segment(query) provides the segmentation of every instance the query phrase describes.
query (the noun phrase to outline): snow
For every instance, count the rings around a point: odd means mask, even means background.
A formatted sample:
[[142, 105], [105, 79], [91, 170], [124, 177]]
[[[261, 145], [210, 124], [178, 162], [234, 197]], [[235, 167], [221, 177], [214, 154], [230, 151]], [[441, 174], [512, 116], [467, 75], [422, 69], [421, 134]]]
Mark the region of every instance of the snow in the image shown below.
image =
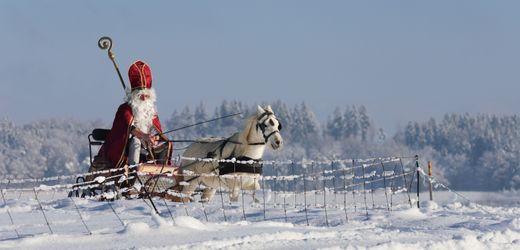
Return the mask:
[[[243, 208], [241, 203], [231, 203], [225, 199], [223, 209], [218, 194], [212, 202], [204, 204], [196, 202], [187, 204], [168, 202], [158, 199], [153, 199], [161, 215], [154, 214], [148, 204], [142, 199], [119, 200], [107, 202], [77, 198], [66, 198], [66, 194], [40, 191], [39, 198], [54, 234], [51, 234], [36, 200], [29, 195], [20, 197], [15, 191], [5, 193], [7, 204], [0, 207], [0, 249], [202, 249], [422, 249], [520, 249], [520, 198], [518, 193], [510, 192], [487, 193], [483, 192], [463, 192], [464, 197], [475, 202], [469, 202], [450, 192], [434, 192], [434, 201], [420, 201], [420, 208], [410, 206], [402, 193], [394, 196], [394, 204], [389, 211], [384, 202], [384, 194], [380, 193], [375, 196], [374, 206], [369, 202], [367, 207], [361, 201], [363, 197], [358, 197], [356, 206], [347, 206], [348, 222], [339, 196], [335, 199], [330, 193], [326, 213], [323, 205], [309, 203], [305, 214], [305, 207], [287, 201], [285, 212], [281, 196], [277, 196], [279, 203], [273, 203], [276, 193], [265, 194], [271, 197], [264, 214], [263, 203], [254, 203], [247, 193]], [[82, 224], [78, 210], [85, 221], [87, 228]], [[11, 225], [8, 210], [16, 226]], [[309, 194], [307, 200], [312, 201], [314, 195]]]
[[192, 217], [186, 216], [181, 216], [176, 218], [175, 219], [175, 226], [188, 229], [199, 230], [206, 230], [207, 228], [207, 226], [200, 221]]
[[395, 217], [395, 219], [400, 219], [412, 221], [415, 220], [421, 220], [428, 219], [428, 216], [420, 211], [419, 208], [409, 208], [411, 209], [406, 209], [398, 211], [395, 211], [389, 215]]

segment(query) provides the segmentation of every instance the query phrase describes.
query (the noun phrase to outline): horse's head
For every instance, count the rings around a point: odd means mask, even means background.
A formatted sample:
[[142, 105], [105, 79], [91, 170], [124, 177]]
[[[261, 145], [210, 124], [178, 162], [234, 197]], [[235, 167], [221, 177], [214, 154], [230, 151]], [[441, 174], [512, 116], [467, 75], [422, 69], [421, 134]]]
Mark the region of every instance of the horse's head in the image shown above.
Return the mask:
[[262, 134], [266, 144], [268, 144], [275, 150], [281, 147], [283, 143], [283, 139], [280, 133], [282, 126], [276, 117], [270, 105], [264, 108], [257, 106], [256, 121], [256, 129]]

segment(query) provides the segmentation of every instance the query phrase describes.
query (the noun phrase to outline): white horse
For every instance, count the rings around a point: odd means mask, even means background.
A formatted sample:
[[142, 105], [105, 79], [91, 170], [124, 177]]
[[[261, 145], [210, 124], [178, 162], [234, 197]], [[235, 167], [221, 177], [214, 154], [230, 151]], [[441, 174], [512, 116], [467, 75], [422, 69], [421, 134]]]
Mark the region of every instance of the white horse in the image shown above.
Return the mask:
[[[183, 153], [183, 157], [192, 158], [212, 158], [216, 160], [234, 158], [240, 160], [261, 160], [265, 150], [266, 146], [270, 146], [274, 151], [283, 145], [283, 139], [280, 133], [281, 126], [270, 106], [263, 108], [258, 105], [256, 114], [250, 117], [246, 120], [244, 130], [226, 139], [211, 139], [191, 144]], [[261, 171], [259, 164], [254, 165], [244, 164], [237, 165], [232, 163], [206, 162], [183, 158], [180, 168], [184, 174], [184, 181], [188, 183], [183, 186], [182, 191], [185, 197], [190, 197], [199, 184], [203, 184], [204, 188], [202, 196], [202, 201], [208, 201], [212, 199], [218, 187], [226, 188], [231, 190], [230, 195], [230, 201], [237, 201], [240, 189], [249, 190], [256, 190], [260, 188], [259, 178]]]

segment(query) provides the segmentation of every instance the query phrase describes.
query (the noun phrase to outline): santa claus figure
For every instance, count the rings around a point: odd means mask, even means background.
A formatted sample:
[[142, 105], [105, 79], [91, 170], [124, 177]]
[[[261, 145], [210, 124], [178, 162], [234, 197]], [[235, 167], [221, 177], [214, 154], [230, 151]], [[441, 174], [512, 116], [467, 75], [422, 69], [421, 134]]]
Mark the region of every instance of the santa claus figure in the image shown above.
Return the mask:
[[114, 119], [112, 127], [98, 154], [100, 156], [109, 161], [113, 168], [119, 168], [125, 165], [133, 165], [150, 160], [154, 160], [160, 164], [171, 164], [172, 144], [162, 132], [161, 124], [158, 116], [155, 103], [156, 99], [155, 91], [152, 87], [152, 75], [150, 67], [142, 61], [136, 61], [130, 67], [128, 73], [131, 87], [131, 91], [127, 94], [127, 98], [126, 102], [120, 105]]

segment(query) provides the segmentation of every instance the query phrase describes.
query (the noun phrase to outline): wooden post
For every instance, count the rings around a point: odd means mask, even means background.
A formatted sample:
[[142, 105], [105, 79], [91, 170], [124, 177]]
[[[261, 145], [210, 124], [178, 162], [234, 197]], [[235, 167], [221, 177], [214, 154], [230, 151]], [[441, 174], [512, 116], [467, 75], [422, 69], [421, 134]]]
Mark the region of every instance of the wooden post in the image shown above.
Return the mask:
[[432, 162], [430, 161], [428, 161], [428, 173], [429, 187], [430, 197], [430, 201], [433, 201], [433, 194], [431, 178], [432, 178]]

